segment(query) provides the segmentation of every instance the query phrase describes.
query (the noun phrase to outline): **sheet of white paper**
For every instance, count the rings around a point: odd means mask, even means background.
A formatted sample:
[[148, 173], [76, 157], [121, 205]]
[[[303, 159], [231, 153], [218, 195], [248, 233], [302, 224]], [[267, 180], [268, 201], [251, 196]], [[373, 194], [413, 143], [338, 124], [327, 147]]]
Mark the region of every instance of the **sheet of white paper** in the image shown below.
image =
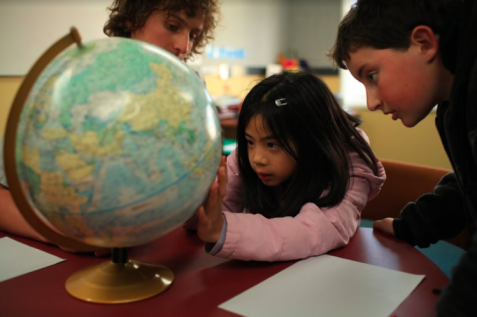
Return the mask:
[[0, 282], [43, 268], [63, 261], [64, 259], [59, 258], [43, 251], [39, 250], [18, 242], [5, 236], [4, 238], [0, 238]]
[[389, 316], [392, 312], [413, 290], [422, 280], [426, 276], [410, 274], [331, 256], [323, 255], [298, 262], [268, 279], [218, 306], [221, 308], [248, 317], [291, 317], [322, 317], [378, 317]]

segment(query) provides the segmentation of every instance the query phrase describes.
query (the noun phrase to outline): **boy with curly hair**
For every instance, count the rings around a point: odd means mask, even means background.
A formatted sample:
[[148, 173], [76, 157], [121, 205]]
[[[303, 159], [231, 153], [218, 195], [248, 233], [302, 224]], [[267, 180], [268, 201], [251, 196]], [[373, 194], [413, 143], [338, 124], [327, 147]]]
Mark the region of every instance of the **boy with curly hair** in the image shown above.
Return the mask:
[[200, 54], [207, 43], [214, 38], [213, 33], [219, 18], [219, 7], [218, 0], [114, 0], [110, 8], [110, 16], [104, 27], [104, 33], [109, 36], [125, 37], [144, 41], [161, 47], [185, 61], [195, 54]]

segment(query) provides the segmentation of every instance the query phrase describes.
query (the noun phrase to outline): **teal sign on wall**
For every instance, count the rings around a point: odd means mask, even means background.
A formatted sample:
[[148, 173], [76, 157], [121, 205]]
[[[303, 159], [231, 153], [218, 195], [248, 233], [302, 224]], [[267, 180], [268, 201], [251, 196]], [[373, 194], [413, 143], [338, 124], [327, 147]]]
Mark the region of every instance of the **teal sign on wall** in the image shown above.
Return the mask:
[[242, 48], [237, 49], [228, 47], [226, 46], [222, 46], [208, 45], [206, 48], [206, 57], [210, 59], [245, 59], [245, 49], [240, 49]]

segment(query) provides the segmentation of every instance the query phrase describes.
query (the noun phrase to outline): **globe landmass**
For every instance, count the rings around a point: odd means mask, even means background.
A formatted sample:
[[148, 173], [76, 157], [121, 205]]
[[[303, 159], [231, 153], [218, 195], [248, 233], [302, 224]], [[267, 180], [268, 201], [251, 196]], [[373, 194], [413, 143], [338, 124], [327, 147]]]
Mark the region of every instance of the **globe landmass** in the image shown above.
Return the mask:
[[121, 38], [109, 38], [86, 43], [82, 48], [72, 47], [64, 51], [47, 66], [33, 86], [21, 114], [15, 142], [15, 161], [22, 190], [33, 209], [49, 225], [64, 235], [94, 246], [107, 247], [128, 247], [143, 244], [158, 238], [177, 228], [193, 215], [206, 196], [219, 166], [222, 149], [219, 120], [211, 99], [197, 75], [186, 65], [174, 56], [157, 47], [143, 42]]

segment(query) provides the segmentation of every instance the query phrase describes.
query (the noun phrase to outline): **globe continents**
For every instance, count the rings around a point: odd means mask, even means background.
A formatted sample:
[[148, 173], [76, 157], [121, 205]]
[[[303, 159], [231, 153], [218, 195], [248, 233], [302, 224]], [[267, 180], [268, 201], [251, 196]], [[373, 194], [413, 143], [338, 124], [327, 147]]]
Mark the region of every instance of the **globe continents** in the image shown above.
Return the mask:
[[177, 228], [193, 215], [206, 196], [219, 164], [222, 149], [219, 121], [212, 101], [196, 74], [186, 65], [174, 56], [157, 47], [138, 41], [120, 38], [109, 38], [86, 43], [80, 48], [73, 46], [59, 54], [43, 71], [30, 92], [20, 116], [15, 144], [15, 164], [21, 189], [33, 210], [50, 226], [66, 236], [87, 244], [102, 247], [128, 247], [143, 244], [160, 237]]

